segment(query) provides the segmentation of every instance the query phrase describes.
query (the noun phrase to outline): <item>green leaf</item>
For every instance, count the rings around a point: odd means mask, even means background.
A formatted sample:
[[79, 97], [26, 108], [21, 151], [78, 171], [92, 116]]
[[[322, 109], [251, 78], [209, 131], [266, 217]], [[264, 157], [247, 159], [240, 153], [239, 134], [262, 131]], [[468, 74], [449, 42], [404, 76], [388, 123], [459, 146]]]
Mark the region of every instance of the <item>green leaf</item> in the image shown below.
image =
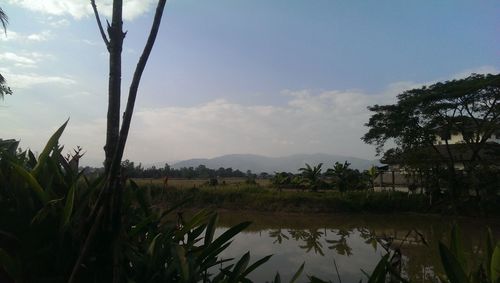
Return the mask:
[[47, 143], [44, 149], [39, 156], [38, 162], [33, 170], [33, 174], [34, 176], [38, 176], [47, 159], [48, 158], [50, 153], [53, 149], [57, 147], [59, 139], [61, 136], [69, 120], [69, 117], [64, 124], [53, 134]]
[[299, 268], [295, 273], [290, 281], [290, 283], [293, 283], [299, 278], [303, 271], [305, 264], [305, 262], [303, 262], [301, 266]]
[[492, 255], [491, 260], [490, 273], [491, 271], [491, 280], [492, 282], [496, 282], [500, 281], [500, 242], [498, 242]]
[[281, 283], [280, 273], [279, 275], [279, 273], [276, 273], [273, 283]]
[[217, 213], [215, 213], [210, 219], [208, 223], [205, 235], [204, 241], [204, 245], [207, 246], [211, 243], [212, 243], [217, 223], [219, 218]]
[[451, 234], [450, 245], [450, 250], [451, 252], [455, 257], [461, 265], [461, 266], [463, 270], [467, 270], [466, 258], [464, 252], [460, 236], [460, 230], [458, 226], [454, 225], [452, 228]]
[[244, 222], [234, 226], [229, 229], [216, 239], [207, 247], [204, 249], [199, 258], [199, 261], [203, 261], [206, 257], [212, 254], [212, 252], [216, 250], [236, 235], [246, 228], [252, 223], [250, 222]]
[[11, 162], [12, 167], [13, 165], [14, 172], [16, 172], [29, 186], [34, 192], [37, 196], [41, 202], [45, 204], [48, 200], [49, 199], [47, 194], [41, 186], [33, 175], [22, 167], [16, 164]]
[[234, 267], [228, 280], [228, 283], [237, 283], [239, 280], [240, 276], [244, 271], [248, 264], [250, 259], [250, 255], [249, 252], [246, 252], [236, 264]]
[[158, 239], [162, 234], [163, 233], [158, 233], [153, 239], [150, 244], [148, 248], [148, 254], [152, 256], [154, 255], [155, 247], [156, 247], [156, 243]]
[[241, 277], [244, 278], [253, 271], [261, 265], [268, 261], [272, 256], [273, 255], [268, 255], [257, 261], [251, 265], [242, 273]]
[[369, 278], [368, 283], [373, 283], [384, 282], [387, 274], [387, 270], [386, 268], [390, 254], [388, 253], [384, 256], [383, 256], [376, 266]]
[[490, 276], [491, 278], [491, 267], [490, 269], [492, 259], [493, 257], [493, 253], [495, 248], [494, 237], [491, 229], [489, 227], [487, 230], [486, 249], [486, 271], [489, 277]]
[[132, 227], [129, 233], [128, 232], [128, 236], [132, 238], [139, 234], [139, 233], [143, 232], [144, 227], [145, 228], [155, 220], [155, 215], [151, 215], [147, 217], [146, 217], [139, 223]]
[[0, 266], [11, 278], [15, 280], [15, 282], [20, 282], [21, 280], [21, 269], [19, 265], [19, 262], [15, 261], [6, 251], [0, 248]]
[[130, 181], [131, 185], [135, 192], [136, 198], [137, 201], [142, 209], [147, 216], [151, 215], [151, 206], [146, 197], [144, 190], [139, 187], [131, 178]]
[[457, 259], [453, 254], [444, 244], [440, 242], [439, 245], [439, 250], [441, 258], [442, 263], [447, 276], [451, 283], [469, 283], [467, 276], [462, 266]]
[[66, 202], [63, 210], [62, 219], [62, 226], [65, 227], [68, 225], [73, 211], [75, 194], [76, 186], [76, 181], [70, 188], [70, 189], [66, 197]]
[[186, 257], [185, 255], [185, 251], [182, 246], [177, 245], [175, 246], [175, 250], [177, 257], [179, 266], [181, 273], [181, 277], [183, 280], [183, 282], [188, 282], [189, 280], [189, 270]]
[[310, 283], [328, 283], [328, 282], [323, 280], [319, 278], [314, 276], [311, 276], [309, 277]]

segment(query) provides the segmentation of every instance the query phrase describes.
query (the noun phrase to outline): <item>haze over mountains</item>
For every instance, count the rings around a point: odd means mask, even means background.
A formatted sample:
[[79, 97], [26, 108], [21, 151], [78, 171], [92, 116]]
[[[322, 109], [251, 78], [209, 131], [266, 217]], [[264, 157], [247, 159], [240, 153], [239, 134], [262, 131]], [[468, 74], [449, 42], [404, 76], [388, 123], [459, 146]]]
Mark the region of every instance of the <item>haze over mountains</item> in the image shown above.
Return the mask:
[[217, 169], [221, 167], [237, 169], [244, 172], [250, 170], [255, 173], [265, 172], [270, 173], [283, 171], [297, 173], [299, 168], [304, 167], [306, 162], [312, 166], [323, 162], [323, 168], [327, 168], [332, 167], [335, 162], [342, 162], [346, 161], [351, 163], [351, 168], [356, 169], [363, 170], [367, 169], [373, 165], [379, 165], [378, 160], [369, 160], [338, 155], [324, 154], [319, 153], [317, 154], [299, 154], [282, 157], [268, 157], [259, 155], [247, 154], [230, 154], [208, 159], [191, 159], [173, 163], [172, 167], [177, 169], [184, 167], [196, 167], [200, 165], [204, 165], [209, 168], [213, 169]]

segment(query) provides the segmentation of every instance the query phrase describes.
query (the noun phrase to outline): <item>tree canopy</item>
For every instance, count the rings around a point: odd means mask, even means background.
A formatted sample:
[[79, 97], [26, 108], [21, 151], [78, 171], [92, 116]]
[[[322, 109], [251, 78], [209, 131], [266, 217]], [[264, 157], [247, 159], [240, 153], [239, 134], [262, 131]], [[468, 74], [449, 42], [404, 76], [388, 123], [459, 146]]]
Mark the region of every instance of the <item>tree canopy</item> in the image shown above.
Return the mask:
[[[375, 145], [378, 154], [383, 154], [382, 162], [389, 164], [397, 164], [426, 175], [426, 189], [439, 194], [442, 188], [449, 188], [453, 199], [459, 198], [461, 194], [468, 196], [471, 190], [475, 190], [477, 197], [489, 181], [484, 184], [481, 181], [490, 179], [477, 177], [494, 169], [500, 162], [500, 144], [488, 142], [491, 136], [500, 134], [500, 74], [492, 75], [473, 74], [466, 78], [442, 82], [420, 88], [405, 91], [397, 96], [397, 103], [389, 105], [375, 105], [367, 108], [374, 113], [366, 125], [370, 129], [361, 139], [367, 143]], [[458, 136], [458, 140], [451, 141], [452, 135]], [[395, 148], [389, 146], [393, 141]], [[492, 176], [498, 173], [491, 172]]]
[[494, 75], [473, 74], [467, 78], [437, 83], [432, 85], [406, 91], [398, 95], [396, 104], [388, 105], [375, 105], [367, 108], [374, 113], [366, 125], [370, 129], [362, 138], [366, 143], [376, 145], [379, 154], [384, 152], [384, 147], [390, 141], [394, 142], [397, 150], [405, 152], [424, 147], [434, 147], [437, 135], [448, 135], [452, 133], [457, 133], [462, 135], [467, 146], [473, 153], [471, 159], [477, 159], [481, 150], [489, 137], [500, 130], [500, 74]]

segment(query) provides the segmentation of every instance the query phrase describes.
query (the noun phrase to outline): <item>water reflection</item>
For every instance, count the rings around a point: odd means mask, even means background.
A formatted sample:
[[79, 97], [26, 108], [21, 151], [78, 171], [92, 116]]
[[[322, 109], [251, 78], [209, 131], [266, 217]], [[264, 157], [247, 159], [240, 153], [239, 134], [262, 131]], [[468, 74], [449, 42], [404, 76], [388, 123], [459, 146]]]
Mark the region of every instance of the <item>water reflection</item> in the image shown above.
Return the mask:
[[[233, 215], [221, 214], [222, 227], [217, 230], [220, 234], [230, 226], [245, 220], [255, 221], [248, 231], [237, 236], [231, 247], [224, 253], [224, 257], [237, 257], [247, 251], [251, 252], [253, 261], [273, 253], [272, 259], [251, 277], [255, 282], [270, 281], [278, 270], [284, 282], [288, 281], [302, 262], [306, 262], [305, 271], [301, 282], [305, 280], [305, 274], [318, 276], [329, 280], [338, 279], [334, 263], [338, 264], [339, 274], [343, 282], [357, 282], [361, 279], [367, 281], [361, 270], [371, 272], [378, 261], [387, 251], [401, 250], [402, 256], [400, 264], [403, 276], [410, 277], [412, 281], [429, 282], [434, 273], [441, 271], [437, 249], [439, 239], [446, 242], [452, 221], [448, 219], [417, 216], [321, 216], [286, 215], [282, 216], [257, 214]], [[480, 243], [484, 242], [484, 227], [489, 226], [495, 229], [500, 226], [498, 220], [490, 221], [460, 219], [460, 224], [467, 237], [463, 240], [467, 244], [466, 248], [477, 256], [481, 253], [482, 247]], [[496, 230], [497, 237], [500, 232]]]

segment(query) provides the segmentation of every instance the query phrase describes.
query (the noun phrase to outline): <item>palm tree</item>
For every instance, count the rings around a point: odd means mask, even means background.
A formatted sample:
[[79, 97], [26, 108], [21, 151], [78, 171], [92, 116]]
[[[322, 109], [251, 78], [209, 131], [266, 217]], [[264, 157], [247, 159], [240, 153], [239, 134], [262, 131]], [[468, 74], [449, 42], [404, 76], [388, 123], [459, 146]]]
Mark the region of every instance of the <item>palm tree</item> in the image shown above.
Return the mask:
[[[6, 85], [6, 81], [4, 77], [0, 74], [0, 99], [4, 99], [2, 98], [7, 94], [11, 95], [12, 93], [11, 89]], [[4, 11], [0, 7], [0, 21], [4, 30], [4, 31], [6, 35], [7, 29], [6, 29], [8, 22], [8, 17]]]
[[302, 172], [302, 181], [304, 185], [312, 191], [317, 191], [318, 188], [321, 182], [320, 177], [323, 163], [320, 163], [316, 166], [311, 167], [310, 165], [306, 163], [306, 167], [300, 168], [299, 171]]
[[0, 101], [6, 95], [10, 95], [12, 94], [12, 90], [6, 85], [6, 81], [4, 77], [0, 74]]
[[348, 181], [350, 170], [349, 166], [351, 165], [346, 160], [343, 164], [338, 162], [335, 162], [334, 167], [327, 170], [327, 174], [334, 176], [336, 179], [337, 188], [338, 188], [340, 192], [344, 192], [347, 190], [348, 186]]
[[8, 17], [2, 9], [0, 6], [0, 21], [3, 27], [5, 34], [6, 32], [6, 27], [8, 23]]

